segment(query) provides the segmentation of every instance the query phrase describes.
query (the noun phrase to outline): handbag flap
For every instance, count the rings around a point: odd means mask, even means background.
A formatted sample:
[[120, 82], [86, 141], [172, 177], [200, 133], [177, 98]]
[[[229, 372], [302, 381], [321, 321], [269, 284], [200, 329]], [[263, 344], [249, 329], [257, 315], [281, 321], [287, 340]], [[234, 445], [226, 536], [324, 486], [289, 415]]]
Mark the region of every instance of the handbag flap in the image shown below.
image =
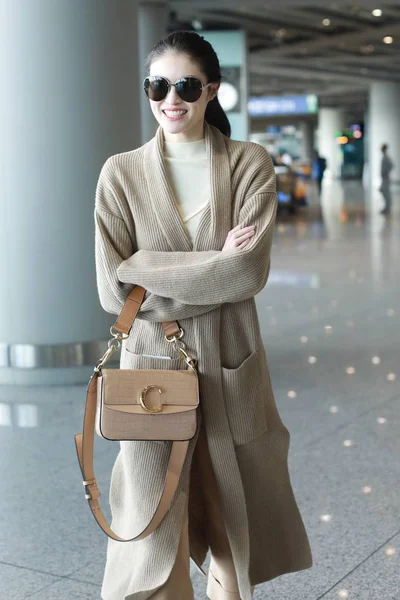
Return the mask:
[[145, 412], [140, 403], [140, 397], [143, 390], [150, 386], [157, 386], [148, 390], [146, 396], [146, 405], [151, 408], [158, 407], [162, 404], [164, 413], [182, 412], [196, 408], [199, 404], [199, 392], [198, 377], [196, 373], [190, 370], [131, 369], [103, 369], [97, 386], [98, 398], [108, 408], [123, 412], [138, 413]]
[[[106, 407], [109, 410], [131, 414], [143, 414], [143, 407], [139, 404], [107, 404]], [[196, 408], [193, 406], [163, 405], [163, 411], [157, 414], [164, 414], [181, 413], [193, 410]], [[145, 401], [147, 405], [152, 406], [151, 397]], [[155, 403], [159, 405], [159, 401], [156, 396], [154, 400]]]

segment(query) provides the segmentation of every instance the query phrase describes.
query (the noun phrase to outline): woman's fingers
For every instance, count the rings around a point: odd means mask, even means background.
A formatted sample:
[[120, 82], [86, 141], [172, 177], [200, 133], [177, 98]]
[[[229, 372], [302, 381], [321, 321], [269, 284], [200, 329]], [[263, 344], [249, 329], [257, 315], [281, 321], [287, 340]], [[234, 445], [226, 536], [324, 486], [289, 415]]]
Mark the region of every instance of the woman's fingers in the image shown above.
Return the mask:
[[236, 236], [236, 242], [240, 243], [246, 240], [252, 236], [253, 234], [254, 236], [254, 230], [246, 232], [242, 235], [238, 236]]
[[255, 226], [249, 226], [242, 228], [239, 224], [230, 231], [230, 233], [236, 232], [240, 230], [247, 231], [255, 228], [253, 227]]
[[244, 246], [255, 233], [255, 226], [242, 227], [238, 225], [229, 232], [224, 245], [223, 250], [228, 250], [231, 248], [240, 248]]

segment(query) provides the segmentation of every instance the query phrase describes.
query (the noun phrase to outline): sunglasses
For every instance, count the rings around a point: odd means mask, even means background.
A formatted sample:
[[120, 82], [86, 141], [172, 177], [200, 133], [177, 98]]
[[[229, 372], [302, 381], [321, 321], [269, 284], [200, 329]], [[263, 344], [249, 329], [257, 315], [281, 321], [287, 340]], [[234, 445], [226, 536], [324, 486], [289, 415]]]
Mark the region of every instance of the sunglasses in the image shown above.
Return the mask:
[[179, 97], [186, 102], [196, 102], [201, 96], [203, 90], [212, 84], [210, 83], [204, 85], [198, 78], [189, 76], [180, 78], [173, 84], [169, 82], [166, 78], [159, 76], [147, 76], [143, 83], [144, 91], [149, 99], [155, 101], [161, 101], [165, 99], [169, 92], [172, 86], [174, 86]]

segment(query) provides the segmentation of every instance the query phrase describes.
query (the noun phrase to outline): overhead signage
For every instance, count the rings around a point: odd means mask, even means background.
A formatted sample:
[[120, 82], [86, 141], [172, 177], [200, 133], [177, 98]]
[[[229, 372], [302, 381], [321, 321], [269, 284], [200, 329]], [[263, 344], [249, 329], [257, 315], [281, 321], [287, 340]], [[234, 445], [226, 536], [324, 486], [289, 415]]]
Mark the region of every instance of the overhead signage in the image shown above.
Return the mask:
[[318, 111], [318, 100], [317, 96], [313, 94], [308, 95], [294, 96], [272, 96], [250, 97], [248, 103], [248, 111], [250, 116], [271, 116], [290, 115], [313, 114]]

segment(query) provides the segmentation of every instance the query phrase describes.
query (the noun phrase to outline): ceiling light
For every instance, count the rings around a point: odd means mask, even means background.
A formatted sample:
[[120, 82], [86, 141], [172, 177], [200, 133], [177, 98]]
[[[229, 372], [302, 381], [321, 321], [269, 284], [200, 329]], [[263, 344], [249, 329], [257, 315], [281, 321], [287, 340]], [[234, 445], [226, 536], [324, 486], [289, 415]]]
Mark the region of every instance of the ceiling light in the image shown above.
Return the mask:
[[326, 18], [324, 20], [323, 18], [322, 24], [327, 27], [331, 24], [331, 23], [330, 19]]
[[372, 15], [376, 17], [381, 17], [382, 15], [383, 14], [381, 9], [375, 9], [372, 11]]
[[347, 136], [338, 136], [340, 137], [336, 138], [337, 144], [344, 145], [348, 143], [348, 141], [349, 141]]
[[361, 49], [362, 52], [368, 54], [373, 52], [375, 48], [374, 47], [372, 44], [367, 44], [369, 45], [362, 46]]
[[383, 42], [386, 44], [392, 44], [393, 42], [394, 41], [392, 36], [386, 36], [383, 38]]
[[320, 518], [321, 521], [328, 522], [332, 520], [332, 516], [328, 514], [323, 514], [325, 515], [321, 515]]
[[191, 24], [192, 24], [192, 27], [196, 30], [202, 30], [203, 28], [203, 24], [200, 20], [196, 19], [194, 19]]

